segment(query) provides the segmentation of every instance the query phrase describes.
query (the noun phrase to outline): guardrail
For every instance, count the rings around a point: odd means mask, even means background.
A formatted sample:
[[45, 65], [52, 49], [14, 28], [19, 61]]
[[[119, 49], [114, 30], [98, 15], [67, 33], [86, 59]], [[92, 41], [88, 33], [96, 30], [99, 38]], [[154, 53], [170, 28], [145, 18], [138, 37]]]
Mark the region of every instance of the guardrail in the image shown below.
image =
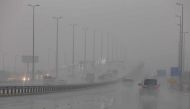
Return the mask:
[[70, 91], [74, 90], [90, 88], [95, 87], [107, 85], [117, 83], [120, 79], [116, 80], [110, 81], [98, 83], [86, 84], [80, 84], [64, 85], [49, 85], [33, 86], [1, 86], [0, 89], [0, 97], [16, 96], [33, 95], [41, 94], [54, 93], [59, 92]]

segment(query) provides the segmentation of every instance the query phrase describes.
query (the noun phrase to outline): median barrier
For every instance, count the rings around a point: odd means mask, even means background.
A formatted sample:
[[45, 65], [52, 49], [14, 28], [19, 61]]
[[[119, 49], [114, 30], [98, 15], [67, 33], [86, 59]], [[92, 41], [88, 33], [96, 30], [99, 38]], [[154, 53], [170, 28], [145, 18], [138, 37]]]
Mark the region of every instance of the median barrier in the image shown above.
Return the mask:
[[85, 89], [90, 88], [96, 87], [103, 86], [116, 83], [121, 79], [117, 79], [119, 80], [107, 81], [95, 83], [93, 83], [87, 84], [89, 83], [79, 84], [75, 84], [65, 85], [67, 84], [61, 85], [47, 85], [31, 86], [0, 86], [0, 97], [17, 96], [31, 95], [44, 94], [48, 93], [65, 92], [75, 90]]

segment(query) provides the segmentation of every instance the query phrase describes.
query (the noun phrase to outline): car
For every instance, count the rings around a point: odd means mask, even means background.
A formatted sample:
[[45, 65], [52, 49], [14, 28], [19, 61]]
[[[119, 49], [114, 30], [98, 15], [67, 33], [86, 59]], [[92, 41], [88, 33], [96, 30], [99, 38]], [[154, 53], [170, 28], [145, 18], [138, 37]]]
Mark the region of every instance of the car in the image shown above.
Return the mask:
[[159, 84], [157, 79], [153, 78], [145, 78], [142, 82], [138, 84], [140, 87], [140, 95], [146, 95], [144, 94], [148, 95], [146, 94], [151, 95], [157, 95], [159, 91], [160, 84]]

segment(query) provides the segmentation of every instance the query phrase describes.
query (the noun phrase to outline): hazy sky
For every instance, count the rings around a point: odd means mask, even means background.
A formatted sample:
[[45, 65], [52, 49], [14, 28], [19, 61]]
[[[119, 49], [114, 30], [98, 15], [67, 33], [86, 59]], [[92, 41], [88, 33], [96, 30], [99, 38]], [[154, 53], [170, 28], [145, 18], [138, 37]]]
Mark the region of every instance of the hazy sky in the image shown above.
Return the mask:
[[[110, 35], [114, 39], [114, 43], [118, 48], [115, 54], [120, 55], [119, 51], [126, 52], [127, 63], [130, 65], [140, 62], [145, 62], [147, 72], [152, 72], [160, 68], [167, 68], [177, 65], [178, 47], [179, 27], [177, 26], [179, 19], [175, 17], [177, 13], [180, 14], [180, 8], [176, 4], [177, 0], [0, 0], [0, 53], [5, 55], [5, 64], [7, 68], [11, 67], [13, 70], [15, 54], [20, 56], [32, 54], [32, 9], [26, 5], [32, 3], [37, 3], [42, 6], [36, 8], [35, 19], [36, 23], [35, 28], [35, 47], [36, 47], [35, 51], [36, 55], [40, 56], [40, 62], [37, 66], [38, 68], [47, 69], [48, 51], [52, 68], [55, 62], [54, 53], [55, 55], [56, 22], [51, 18], [54, 16], [61, 16], [64, 18], [60, 20], [60, 31], [59, 33], [60, 37], [59, 41], [60, 59], [60, 66], [71, 64], [72, 42], [72, 28], [69, 24], [75, 23], [79, 25], [76, 30], [76, 61], [83, 59], [83, 41], [84, 35], [83, 28], [88, 27], [87, 39], [88, 51], [88, 59], [92, 59], [92, 31], [98, 31], [96, 35], [96, 46], [96, 57], [100, 56], [100, 32], [103, 32], [104, 40], [104, 51], [107, 43], [105, 40], [108, 31]], [[184, 31], [190, 32], [190, 21], [189, 23], [190, 16], [189, 12], [190, 8], [190, 0], [181, 0], [184, 4]], [[189, 34], [187, 34], [186, 43], [188, 47], [190, 40]], [[187, 54], [190, 55], [190, 49], [187, 48]], [[2, 57], [1, 59], [1, 66], [2, 64]], [[187, 60], [190, 60], [189, 56]], [[20, 58], [19, 60], [20, 64], [21, 67]]]

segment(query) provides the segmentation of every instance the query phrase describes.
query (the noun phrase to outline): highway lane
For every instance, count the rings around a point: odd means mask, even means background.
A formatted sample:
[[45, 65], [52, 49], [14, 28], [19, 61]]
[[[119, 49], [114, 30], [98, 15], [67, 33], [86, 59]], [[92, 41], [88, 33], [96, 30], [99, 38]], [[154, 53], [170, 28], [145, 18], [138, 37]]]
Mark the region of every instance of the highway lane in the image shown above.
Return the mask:
[[76, 91], [61, 93], [57, 93], [45, 95], [26, 96], [16, 97], [0, 98], [0, 109], [189, 109], [189, 94], [187, 93], [181, 93], [175, 90], [171, 89], [165, 85], [161, 85], [159, 93], [157, 96], [153, 95], [142, 95], [144, 96], [139, 95], [139, 87], [138, 87], [136, 82], [132, 83], [120, 82], [120, 83], [112, 85], [101, 87], [84, 90]]

